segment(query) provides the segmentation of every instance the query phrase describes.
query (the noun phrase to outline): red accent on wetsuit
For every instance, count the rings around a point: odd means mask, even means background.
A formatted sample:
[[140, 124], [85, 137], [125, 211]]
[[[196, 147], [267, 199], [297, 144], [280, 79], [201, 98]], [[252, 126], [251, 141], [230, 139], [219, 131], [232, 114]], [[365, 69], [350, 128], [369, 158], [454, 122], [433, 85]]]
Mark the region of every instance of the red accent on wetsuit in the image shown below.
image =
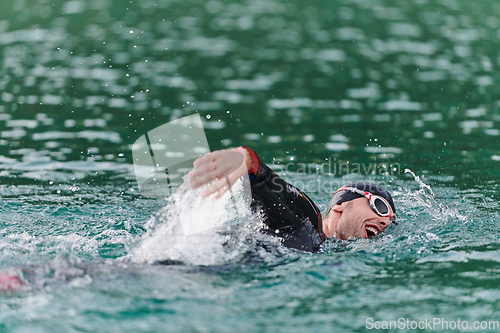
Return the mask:
[[258, 169], [259, 163], [257, 156], [253, 150], [247, 147], [243, 146], [240, 147], [245, 149], [249, 152], [251, 159], [251, 166], [248, 172], [250, 174], [256, 174], [256, 173]]

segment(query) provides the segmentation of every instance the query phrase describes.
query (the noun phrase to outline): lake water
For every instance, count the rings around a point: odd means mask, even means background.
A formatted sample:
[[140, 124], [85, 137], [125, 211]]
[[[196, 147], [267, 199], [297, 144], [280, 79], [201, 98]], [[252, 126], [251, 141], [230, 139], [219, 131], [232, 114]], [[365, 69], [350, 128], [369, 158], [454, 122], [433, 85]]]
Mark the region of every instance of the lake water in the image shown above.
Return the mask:
[[[442, 322], [423, 331], [476, 331], [475, 322], [498, 332], [500, 252], [499, 230], [500, 168], [500, 76], [500, 3], [495, 1], [435, 0], [392, 1], [380, 0], [286, 2], [282, 1], [230, 1], [4, 0], [0, 14], [0, 181], [0, 271], [20, 275], [26, 283], [21, 292], [0, 294], [0, 332], [370, 332], [370, 323], [406, 320], [410, 323], [437, 319]], [[132, 163], [132, 144], [146, 131], [195, 112], [202, 117], [210, 150], [243, 145], [251, 147], [286, 180], [304, 189], [324, 211], [333, 186], [353, 179], [383, 183], [394, 195], [400, 224], [374, 239], [327, 243], [320, 254], [301, 253], [277, 245], [267, 252], [259, 245], [263, 236], [256, 232], [252, 216], [232, 215], [222, 227], [185, 239], [162, 237], [173, 217], [165, 199], [147, 198], [139, 194]], [[196, 214], [201, 220], [212, 211], [206, 207]], [[154, 264], [169, 259], [170, 266]]]

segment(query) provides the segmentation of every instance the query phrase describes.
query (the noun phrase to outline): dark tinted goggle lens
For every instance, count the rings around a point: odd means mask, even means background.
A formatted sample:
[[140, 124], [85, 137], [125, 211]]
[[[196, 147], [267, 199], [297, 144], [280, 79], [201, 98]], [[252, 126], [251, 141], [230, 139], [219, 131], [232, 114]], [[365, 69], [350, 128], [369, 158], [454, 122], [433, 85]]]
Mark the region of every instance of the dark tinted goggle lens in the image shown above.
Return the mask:
[[374, 203], [375, 207], [380, 214], [385, 215], [389, 213], [389, 208], [384, 201], [378, 198], [376, 198], [373, 203]]

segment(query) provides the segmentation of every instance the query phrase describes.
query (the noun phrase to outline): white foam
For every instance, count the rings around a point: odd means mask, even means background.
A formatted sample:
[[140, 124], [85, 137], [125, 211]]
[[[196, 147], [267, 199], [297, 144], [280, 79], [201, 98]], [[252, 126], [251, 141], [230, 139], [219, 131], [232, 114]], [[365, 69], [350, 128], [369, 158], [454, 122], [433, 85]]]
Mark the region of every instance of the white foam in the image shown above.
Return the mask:
[[19, 30], [8, 32], [4, 32], [0, 34], [0, 45], [10, 44], [15, 43], [21, 41], [25, 43], [34, 42], [50, 41], [55, 42], [64, 40], [68, 37], [60, 30], [54, 29], [50, 30], [40, 29], [25, 29], [23, 30]]
[[306, 142], [310, 142], [314, 141], [314, 135], [310, 134], [305, 135], [303, 136], [303, 140]]
[[463, 130], [464, 134], [468, 134], [472, 132], [472, 130], [479, 127], [480, 125], [480, 123], [478, 121], [474, 120], [466, 120], [468, 121], [463, 121], [459, 123], [459, 126], [463, 128]]
[[220, 120], [216, 121], [206, 121], [202, 120], [203, 127], [207, 129], [220, 129], [225, 128], [226, 124], [225, 122]]
[[445, 80], [447, 76], [448, 75], [444, 72], [440, 71], [424, 71], [420, 72], [420, 70], [417, 74], [418, 81], [419, 80], [425, 82], [436, 81]]
[[[179, 187], [174, 195], [167, 201], [167, 205], [154, 217], [149, 221], [149, 231], [142, 239], [139, 245], [132, 252], [131, 259], [136, 262], [152, 263], [167, 260], [175, 260], [190, 264], [201, 265], [208, 265], [221, 264], [242, 255], [240, 240], [244, 235], [246, 227], [242, 228], [243, 233], [226, 235], [220, 231], [226, 232], [238, 225], [235, 221], [249, 223], [251, 216], [249, 204], [249, 193], [245, 193], [244, 181], [240, 179], [231, 187], [232, 192], [226, 192], [221, 198], [217, 199], [210, 197], [202, 199], [199, 195], [202, 189], [191, 190], [185, 177], [185, 182]], [[228, 242], [236, 242], [236, 247], [227, 247]]]
[[260, 135], [256, 133], [246, 133], [242, 135], [244, 136], [243, 137], [248, 140], [256, 141], [260, 139], [261, 135]]
[[123, 108], [127, 106], [128, 104], [127, 100], [123, 98], [111, 98], [108, 102], [108, 106], [111, 108]]
[[14, 98], [14, 95], [4, 91], [3, 93], [2, 91], [2, 100], [5, 102], [12, 102]]
[[52, 95], [43, 95], [42, 98], [42, 104], [57, 105], [63, 104], [62, 103], [62, 96]]
[[6, 127], [19, 127], [34, 128], [38, 126], [38, 122], [37, 120], [17, 119], [15, 120], [8, 120], [6, 123]]
[[253, 80], [230, 80], [226, 81], [226, 88], [230, 90], [267, 90], [273, 85], [273, 81], [268, 78], [264, 77], [260, 77]]
[[487, 128], [485, 129], [484, 130], [485, 134], [488, 135], [495, 136], [499, 136], [500, 134], [500, 129], [493, 129]]
[[342, 151], [347, 150], [349, 149], [349, 145], [345, 143], [337, 142], [330, 142], [326, 143], [326, 149], [332, 151]]
[[357, 114], [349, 114], [347, 115], [342, 115], [340, 118], [340, 122], [342, 123], [359, 122], [361, 121], [361, 116]]
[[85, 130], [87, 131], [73, 132], [50, 131], [39, 133], [34, 133], [32, 137], [34, 141], [47, 140], [63, 139], [80, 138], [84, 138], [90, 141], [97, 140], [109, 141], [115, 143], [122, 143], [122, 140], [119, 133], [112, 131], [97, 131]]
[[421, 110], [422, 106], [419, 102], [415, 102], [399, 100], [394, 100], [390, 101], [387, 101], [384, 108], [387, 110], [396, 110], [413, 111], [417, 111]]
[[269, 136], [268, 138], [268, 142], [273, 143], [277, 143], [281, 142], [281, 137], [276, 135], [272, 136]]
[[85, 130], [87, 131], [83, 131], [76, 133], [76, 137], [80, 138], [84, 138], [90, 141], [97, 140], [109, 141], [115, 143], [121, 143], [122, 141], [120, 134], [118, 132], [110, 131], [95, 131]]
[[323, 50], [317, 53], [317, 59], [325, 61], [338, 62], [343, 61], [345, 58], [345, 52], [341, 50], [335, 49], [330, 49], [328, 50]]
[[403, 151], [399, 148], [395, 147], [365, 147], [365, 151], [371, 153], [393, 153], [398, 154], [402, 152]]
[[6, 138], [14, 138], [12, 139], [24, 137], [27, 133], [25, 130], [21, 129], [12, 129], [14, 130], [6, 131], [2, 131], [1, 133], [1, 137]]
[[46, 131], [48, 132], [34, 133], [32, 137], [34, 141], [45, 140], [51, 140], [68, 138], [72, 138], [74, 137], [74, 133], [70, 132], [54, 131]]
[[389, 29], [392, 34], [403, 36], [420, 37], [421, 35], [421, 30], [419, 26], [413, 24], [401, 22], [395, 22], [389, 25]]
[[362, 29], [351, 27], [345, 27], [337, 29], [336, 34], [337, 38], [341, 40], [362, 40], [366, 38], [365, 34], [364, 33]]
[[346, 142], [349, 140], [344, 135], [340, 134], [335, 134], [330, 136], [329, 140], [336, 142]]
[[86, 6], [84, 1], [68, 1], [63, 5], [62, 12], [64, 14], [75, 14], [84, 12]]
[[466, 113], [467, 117], [478, 117], [486, 115], [487, 111], [486, 108], [477, 108], [475, 109], [470, 109], [466, 110]]
[[368, 86], [363, 88], [355, 88], [349, 89], [347, 90], [347, 94], [350, 98], [357, 99], [369, 99], [367, 98], [377, 99], [380, 97], [380, 93], [378, 85], [371, 83], [373, 84], [368, 84]]
[[300, 98], [288, 99], [270, 99], [268, 102], [269, 106], [275, 109], [300, 108], [308, 108], [312, 106], [313, 105], [313, 101], [311, 99], [307, 98], [302, 98], [298, 97]]
[[206, 56], [222, 56], [236, 48], [236, 43], [233, 41], [223, 37], [211, 38], [204, 37], [198, 36], [185, 41], [182, 45], [179, 45], [179, 49], [187, 51], [191, 51], [195, 50], [201, 52]]
[[477, 84], [481, 86], [489, 86], [494, 84], [493, 78], [490, 76], [481, 76], [477, 78]]
[[427, 113], [422, 115], [422, 119], [425, 121], [442, 121], [443, 119], [443, 117], [441, 113]]
[[180, 88], [193, 89], [196, 87], [194, 82], [186, 78], [178, 76], [174, 76], [170, 77], [158, 75], [153, 78], [155, 86], [165, 86], [173, 88]]

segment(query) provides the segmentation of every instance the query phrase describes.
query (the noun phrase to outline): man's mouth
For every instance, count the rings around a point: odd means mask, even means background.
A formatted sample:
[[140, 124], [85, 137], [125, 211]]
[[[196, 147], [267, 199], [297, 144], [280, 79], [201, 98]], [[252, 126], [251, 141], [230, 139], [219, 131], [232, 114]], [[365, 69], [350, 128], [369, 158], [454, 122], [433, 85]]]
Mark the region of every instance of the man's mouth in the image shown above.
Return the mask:
[[380, 230], [374, 226], [365, 226], [365, 230], [367, 238], [368, 237], [377, 236], [380, 232]]

